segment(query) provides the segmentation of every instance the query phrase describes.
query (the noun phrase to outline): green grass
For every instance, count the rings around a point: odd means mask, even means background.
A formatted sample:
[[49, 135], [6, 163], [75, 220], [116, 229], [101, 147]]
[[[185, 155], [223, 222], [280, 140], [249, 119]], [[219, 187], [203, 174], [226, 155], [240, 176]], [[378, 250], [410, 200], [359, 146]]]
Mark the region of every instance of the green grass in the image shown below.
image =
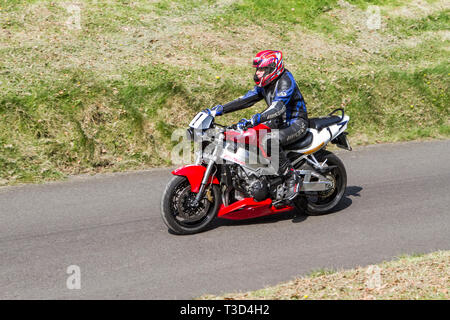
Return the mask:
[[[63, 3], [48, 1], [2, 1], [0, 9], [0, 185], [60, 179], [70, 174], [139, 169], [170, 164], [171, 136], [174, 129], [185, 127], [196, 112], [219, 103], [225, 103], [243, 94], [253, 86], [250, 60], [256, 52], [267, 48], [282, 49], [287, 67], [293, 73], [306, 100], [310, 117], [325, 115], [334, 108], [344, 106], [351, 119], [349, 130], [351, 144], [358, 144], [449, 137], [449, 93], [448, 40], [444, 37], [448, 29], [448, 11], [435, 9], [425, 16], [409, 17], [390, 15], [390, 10], [408, 7], [408, 1], [348, 1], [354, 7], [341, 7], [335, 0], [307, 1], [147, 1], [86, 1], [80, 4], [81, 30], [66, 27], [70, 15]], [[383, 28], [375, 32], [365, 29], [364, 18], [367, 5], [381, 5]], [[217, 119], [221, 124], [231, 123], [262, 110], [264, 102], [253, 107]]]
[[444, 10], [439, 12], [434, 13], [422, 18], [417, 19], [405, 18], [399, 17], [391, 19], [388, 23], [388, 31], [397, 34], [406, 36], [410, 36], [420, 34], [424, 32], [441, 31], [450, 31], [450, 10]]

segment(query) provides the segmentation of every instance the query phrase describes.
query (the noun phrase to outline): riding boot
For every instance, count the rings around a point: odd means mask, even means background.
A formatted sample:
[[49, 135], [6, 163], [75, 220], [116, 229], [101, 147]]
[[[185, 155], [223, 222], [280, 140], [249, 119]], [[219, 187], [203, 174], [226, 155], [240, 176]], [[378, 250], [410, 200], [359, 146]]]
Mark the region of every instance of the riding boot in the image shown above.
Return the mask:
[[286, 199], [290, 201], [294, 200], [298, 195], [301, 187], [302, 185], [302, 180], [301, 178], [292, 167], [291, 169], [290, 167], [288, 175], [286, 177], [286, 186], [287, 188]]
[[285, 154], [281, 149], [280, 154], [280, 167], [279, 172], [282, 177], [284, 177], [287, 190], [286, 194], [285, 199], [290, 201], [294, 200], [299, 193], [300, 189], [302, 185], [302, 180], [295, 170]]

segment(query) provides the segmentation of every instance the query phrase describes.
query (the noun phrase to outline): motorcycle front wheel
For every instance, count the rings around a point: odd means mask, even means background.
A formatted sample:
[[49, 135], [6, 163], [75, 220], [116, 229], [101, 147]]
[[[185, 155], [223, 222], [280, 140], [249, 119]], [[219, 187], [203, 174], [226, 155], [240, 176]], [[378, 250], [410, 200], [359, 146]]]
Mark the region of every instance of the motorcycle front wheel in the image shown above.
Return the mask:
[[220, 191], [218, 186], [212, 184], [208, 187], [204, 197], [196, 208], [190, 205], [195, 198], [197, 194], [191, 191], [191, 186], [187, 178], [183, 176], [174, 176], [169, 182], [163, 194], [161, 201], [161, 215], [163, 220], [166, 225], [173, 233], [181, 235], [192, 234], [204, 231], [209, 226], [216, 216], [220, 205]]

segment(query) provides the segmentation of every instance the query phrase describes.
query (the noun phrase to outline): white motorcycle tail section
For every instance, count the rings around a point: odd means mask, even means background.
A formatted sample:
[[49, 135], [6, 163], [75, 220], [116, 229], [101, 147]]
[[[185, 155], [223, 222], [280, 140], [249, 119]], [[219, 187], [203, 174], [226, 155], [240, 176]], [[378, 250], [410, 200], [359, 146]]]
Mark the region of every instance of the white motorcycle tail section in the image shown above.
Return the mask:
[[315, 129], [311, 128], [307, 130], [313, 134], [313, 140], [310, 146], [303, 149], [295, 150], [289, 150], [305, 154], [310, 154], [315, 152], [319, 150], [328, 144], [332, 140], [338, 136], [346, 130], [349, 118], [346, 114], [340, 122], [324, 128], [319, 131]]

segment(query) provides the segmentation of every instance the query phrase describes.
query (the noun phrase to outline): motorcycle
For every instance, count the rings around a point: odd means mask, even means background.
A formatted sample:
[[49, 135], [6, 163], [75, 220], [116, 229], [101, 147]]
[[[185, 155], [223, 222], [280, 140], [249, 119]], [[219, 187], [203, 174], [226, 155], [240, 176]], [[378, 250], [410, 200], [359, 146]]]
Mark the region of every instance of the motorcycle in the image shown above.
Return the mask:
[[[325, 117], [309, 118], [309, 127], [305, 136], [291, 144], [283, 147], [292, 165], [303, 180], [298, 196], [292, 201], [287, 201], [285, 197], [288, 191], [283, 177], [278, 176], [273, 159], [277, 152], [270, 152], [264, 143], [275, 131], [263, 124], [241, 130], [235, 125], [227, 127], [216, 123], [213, 116], [203, 111], [197, 114], [190, 123], [186, 132], [188, 140], [196, 142], [199, 147], [196, 153], [195, 164], [184, 166], [172, 171], [173, 177], [166, 187], [161, 200], [161, 214], [164, 222], [174, 234], [192, 234], [206, 230], [216, 218], [239, 220], [278, 214], [296, 209], [310, 215], [320, 215], [328, 212], [335, 208], [341, 200], [346, 189], [347, 179], [345, 166], [335, 154], [325, 149], [329, 142], [341, 148], [352, 151], [345, 132], [350, 117], [345, 114], [343, 109], [336, 109]], [[248, 161], [254, 158], [258, 161]]]

